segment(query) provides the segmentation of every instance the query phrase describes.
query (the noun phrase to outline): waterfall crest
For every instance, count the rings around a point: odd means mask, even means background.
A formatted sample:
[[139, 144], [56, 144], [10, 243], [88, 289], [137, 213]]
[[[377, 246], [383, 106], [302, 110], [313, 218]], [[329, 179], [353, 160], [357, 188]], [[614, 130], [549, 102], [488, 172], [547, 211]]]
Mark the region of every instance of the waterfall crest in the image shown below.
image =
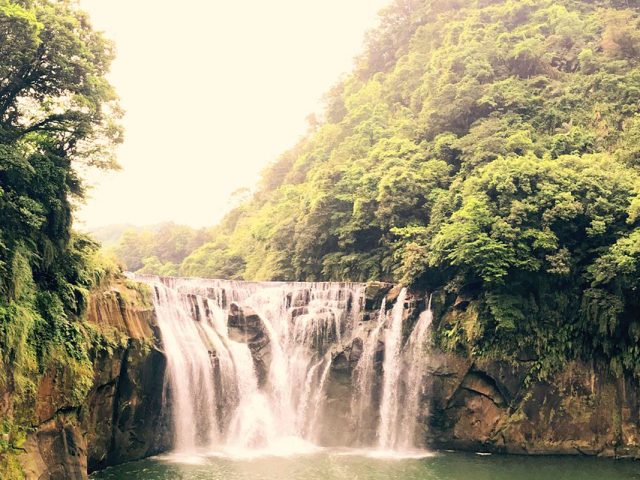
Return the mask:
[[282, 453], [304, 452], [321, 443], [323, 426], [334, 414], [335, 400], [327, 398], [327, 385], [333, 382], [335, 357], [358, 338], [362, 338], [362, 352], [353, 369], [350, 398], [346, 403], [350, 414], [343, 427], [356, 432], [347, 446], [376, 446], [387, 451], [414, 448], [424, 374], [425, 346], [431, 320], [430, 307], [421, 314], [407, 340], [402, 341], [407, 289], [401, 291], [391, 311], [387, 312], [384, 299], [376, 318], [364, 322], [365, 283], [316, 283], [256, 282], [150, 277], [135, 277], [151, 285], [161, 338], [167, 359], [166, 396], [171, 409], [175, 450], [184, 453], [224, 449], [238, 452], [282, 449]]

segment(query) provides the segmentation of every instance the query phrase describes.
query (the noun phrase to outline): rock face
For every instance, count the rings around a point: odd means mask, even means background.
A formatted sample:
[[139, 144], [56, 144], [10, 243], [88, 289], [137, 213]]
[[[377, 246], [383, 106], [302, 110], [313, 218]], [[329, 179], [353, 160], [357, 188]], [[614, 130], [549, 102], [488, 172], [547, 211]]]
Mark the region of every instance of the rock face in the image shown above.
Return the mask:
[[24, 445], [24, 453], [18, 458], [27, 479], [55, 480], [87, 478], [87, 473], [107, 466], [143, 458], [166, 450], [170, 444], [168, 421], [162, 407], [164, 375], [166, 363], [155, 334], [153, 307], [145, 300], [142, 292], [121, 282], [104, 291], [92, 294], [87, 321], [114, 335], [120, 340], [115, 348], [93, 353], [94, 381], [89, 394], [80, 406], [69, 401], [65, 385], [65, 370], [55, 369], [45, 373], [40, 385], [36, 407], [37, 426]]
[[[423, 427], [423, 446], [428, 448], [520, 454], [558, 454], [640, 458], [640, 386], [635, 379], [616, 377], [604, 368], [578, 362], [570, 363], [546, 381], [533, 381], [528, 378], [533, 364], [525, 355], [519, 360], [510, 362], [498, 360], [476, 359], [432, 349], [428, 359], [426, 382], [420, 415]], [[359, 336], [335, 352], [330, 379], [326, 388], [327, 400], [326, 405], [335, 421], [327, 425], [322, 440], [325, 444], [350, 442], [349, 400], [353, 386], [354, 371], [362, 349], [362, 343], [381, 300], [386, 295], [388, 309], [394, 300], [393, 290], [386, 286], [377, 289], [367, 305]], [[418, 308], [422, 308], [418, 300], [409, 298], [406, 308], [406, 328], [410, 330]], [[379, 342], [373, 367], [380, 378], [384, 357], [384, 345]], [[374, 384], [374, 404], [380, 395], [381, 383]], [[371, 416], [374, 426], [378, 405], [373, 405]], [[446, 313], [437, 305], [435, 315], [442, 316]]]
[[428, 444], [441, 448], [521, 454], [576, 454], [640, 458], [639, 385], [630, 379], [616, 378], [603, 369], [577, 362], [570, 364], [548, 381], [525, 382], [528, 372], [526, 363], [509, 364], [497, 361], [479, 361], [473, 362], [450, 355], [435, 354], [432, 359], [431, 414], [425, 426], [425, 435]]
[[272, 356], [269, 337], [266, 331], [263, 323], [258, 315], [248, 307], [243, 308], [232, 302], [227, 322], [229, 334], [229, 338], [235, 341], [246, 343], [251, 351], [259, 383], [262, 386], [267, 381], [268, 371]]
[[[423, 427], [424, 447], [522, 454], [573, 454], [640, 457], [640, 386], [632, 379], [615, 377], [597, 366], [574, 362], [544, 382], [528, 380], [532, 363], [526, 355], [516, 361], [477, 359], [433, 350], [428, 358], [427, 377], [420, 416]], [[140, 300], [130, 291], [115, 290], [96, 295], [91, 305], [89, 320], [97, 324], [112, 326], [129, 338], [127, 345], [109, 355], [97, 356], [94, 361], [96, 376], [89, 400], [77, 411], [68, 412], [58, 407], [57, 414], [52, 414], [49, 405], [58, 405], [43, 393], [42, 425], [25, 447], [55, 454], [41, 454], [38, 465], [47, 465], [52, 478], [84, 478], [73, 475], [157, 453], [170, 447], [170, 424], [161, 407], [165, 359], [155, 343], [154, 318], [151, 307], [139, 308]], [[355, 327], [356, 335], [335, 347], [330, 375], [326, 388], [325, 408], [330, 410], [321, 440], [324, 445], [342, 445], [352, 443], [355, 434], [350, 427], [350, 401], [353, 391], [354, 371], [363, 350], [363, 340], [376, 322], [382, 299], [391, 310], [400, 289], [388, 284], [371, 284], [366, 290], [366, 306], [362, 322]], [[249, 309], [232, 305], [227, 322], [230, 337], [249, 344], [260, 382], [266, 381], [271, 357], [269, 338], [258, 315]], [[419, 314], [425, 307], [422, 296], [410, 296], [406, 299], [403, 336], [406, 340]], [[384, 358], [384, 345], [381, 340], [375, 349], [374, 368], [380, 380]], [[440, 305], [436, 305], [434, 326], [447, 313]], [[374, 404], [372, 411], [370, 435], [375, 435], [377, 409]], [[380, 395], [381, 381], [374, 384], [374, 403]], [[450, 308], [459, 309], [467, 299], [460, 297]], [[46, 382], [57, 383], [45, 378], [43, 392], [51, 391]]]
[[78, 480], [86, 478], [87, 465], [86, 444], [75, 419], [65, 414], [60, 414], [53, 419], [40, 425], [36, 433], [29, 436], [24, 446], [25, 454], [20, 457], [23, 469], [27, 479], [63, 479]]
[[89, 472], [162, 452], [170, 447], [170, 428], [167, 414], [163, 415], [163, 396], [164, 374], [166, 363], [163, 354], [154, 348], [142, 347], [138, 344], [132, 343], [115, 357], [101, 359], [105, 363], [118, 362], [120, 367], [117, 375], [95, 386], [80, 413], [80, 420], [88, 445], [87, 455]]

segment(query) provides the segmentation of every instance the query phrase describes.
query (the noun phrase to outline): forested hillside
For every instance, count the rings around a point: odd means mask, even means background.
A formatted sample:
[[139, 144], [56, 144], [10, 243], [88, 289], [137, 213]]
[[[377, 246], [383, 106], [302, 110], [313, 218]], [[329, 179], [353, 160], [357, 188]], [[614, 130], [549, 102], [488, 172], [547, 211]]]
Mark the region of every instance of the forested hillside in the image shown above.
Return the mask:
[[353, 72], [328, 92], [324, 117], [310, 134], [266, 169], [254, 197], [230, 213], [214, 231], [214, 238], [187, 257], [179, 272], [186, 275], [269, 280], [387, 280], [432, 289], [441, 288], [472, 300], [467, 309], [442, 325], [440, 342], [453, 349], [466, 349], [478, 354], [527, 355], [541, 359], [541, 370], [573, 357], [604, 358], [616, 371], [629, 370], [640, 373], [639, 265], [640, 259], [640, 10], [636, 1], [467, 0], [398, 0], [383, 13], [380, 26], [370, 36]]
[[117, 259], [125, 270], [146, 274], [157, 274], [165, 276], [174, 276], [179, 274], [182, 261], [193, 251], [212, 239], [212, 235], [205, 229], [196, 229], [183, 225], [168, 222], [144, 227], [137, 227], [130, 225], [114, 225], [101, 228], [90, 233], [102, 243], [104, 252], [108, 257]]
[[33, 423], [38, 383], [46, 369], [65, 368], [69, 375], [65, 379], [67, 392], [74, 402], [82, 401], [92, 383], [93, 372], [88, 350], [101, 341], [101, 336], [81, 321], [90, 291], [110, 274], [110, 268], [97, 258], [98, 244], [89, 238], [72, 232], [73, 203], [83, 198], [83, 184], [76, 171], [80, 165], [92, 165], [99, 168], [115, 168], [111, 147], [120, 141], [122, 133], [117, 123], [120, 113], [115, 94], [105, 77], [113, 56], [112, 45], [92, 30], [87, 17], [70, 2], [41, 0], [0, 0], [0, 475], [12, 479], [12, 457], [4, 454], [18, 448]]

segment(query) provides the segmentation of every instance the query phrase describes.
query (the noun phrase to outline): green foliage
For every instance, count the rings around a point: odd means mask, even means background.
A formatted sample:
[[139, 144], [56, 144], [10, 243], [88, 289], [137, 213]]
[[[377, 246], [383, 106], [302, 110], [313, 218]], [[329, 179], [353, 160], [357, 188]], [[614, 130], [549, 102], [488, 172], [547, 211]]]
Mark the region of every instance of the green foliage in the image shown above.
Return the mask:
[[1, 442], [0, 443], [0, 475], [2, 478], [14, 480], [24, 480], [26, 477], [18, 460], [18, 451], [10, 450], [3, 452]]
[[478, 277], [487, 282], [503, 282], [513, 270], [543, 272], [556, 276], [566, 276], [594, 260], [596, 251], [604, 245], [611, 244], [621, 232], [627, 228], [628, 209], [632, 200], [635, 172], [614, 161], [606, 154], [577, 157], [564, 157], [554, 160], [542, 160], [532, 156], [519, 157], [515, 159], [499, 159], [478, 170], [476, 174], [459, 185], [463, 204], [439, 229], [432, 242], [431, 265], [438, 267], [452, 265], [463, 268], [471, 277]]
[[194, 276], [216, 278], [234, 279], [241, 278], [245, 267], [245, 261], [240, 255], [232, 250], [225, 241], [221, 239], [214, 243], [208, 243], [195, 250], [182, 264], [180, 268], [180, 274], [188, 276]]
[[63, 391], [68, 392], [69, 405], [79, 405], [86, 395], [93, 382], [91, 351], [102, 348], [105, 343], [104, 337], [93, 332], [88, 325], [80, 320], [88, 300], [88, 292], [99, 287], [117, 274], [109, 263], [103, 264], [100, 259], [96, 244], [83, 237], [74, 237], [65, 258], [67, 265], [67, 276], [57, 275], [57, 290], [46, 290], [37, 286], [33, 279], [34, 275], [24, 257], [19, 252], [15, 258], [22, 264], [13, 268], [19, 274], [14, 281], [14, 298], [6, 303], [0, 303], [0, 363], [11, 368], [2, 368], [0, 378], [0, 390], [10, 390], [13, 394], [15, 421], [30, 424], [40, 379], [45, 372], [58, 371], [64, 382]]
[[169, 276], [178, 274], [179, 264], [191, 253], [211, 238], [208, 232], [202, 229], [198, 230], [186, 226], [169, 223], [165, 223], [146, 228], [128, 228], [121, 232], [117, 239], [111, 238], [111, 232], [105, 232], [113, 243], [107, 250], [122, 262], [127, 270], [147, 274], [155, 274]]
[[183, 261], [179, 274], [273, 280], [387, 280], [471, 295], [470, 310], [446, 321], [440, 339], [444, 346], [467, 349], [475, 355], [527, 356], [535, 360], [541, 377], [570, 358], [597, 358], [609, 362], [614, 370], [640, 372], [640, 351], [634, 343], [639, 331], [640, 298], [636, 290], [639, 278], [640, 160], [640, 61], [639, 10], [633, 2], [614, 1], [538, 0], [398, 0], [382, 13], [380, 27], [368, 34], [365, 53], [359, 57], [355, 71], [327, 93], [325, 118], [292, 149], [265, 170], [259, 190], [211, 232], [212, 238]]
[[19, 424], [5, 417], [0, 420], [0, 478], [10, 480], [18, 480], [25, 479], [26, 476], [18, 459], [19, 455], [24, 453], [24, 445], [27, 439], [27, 435], [32, 429], [23, 424]]
[[[360, 58], [356, 72], [328, 94], [326, 121], [265, 172], [261, 191], [239, 208], [213, 233], [214, 239], [194, 257], [185, 260], [183, 273], [226, 275], [248, 278], [338, 279], [379, 279], [416, 281], [438, 262], [432, 259], [446, 248], [450, 266], [457, 267], [468, 261], [485, 270], [480, 276], [495, 280], [506, 275], [513, 266], [529, 262], [528, 268], [568, 273], [569, 252], [558, 246], [553, 229], [501, 226], [506, 230], [498, 235], [492, 208], [480, 194], [466, 194], [478, 175], [489, 175], [484, 167], [494, 161], [493, 170], [533, 165], [535, 159], [546, 172], [570, 161], [565, 156], [574, 156], [575, 165], [561, 168], [576, 170], [552, 188], [562, 189], [572, 182], [609, 181], [594, 174], [581, 180], [580, 169], [589, 164], [589, 171], [611, 165], [618, 175], [634, 178], [616, 159], [632, 165], [635, 160], [637, 102], [638, 56], [633, 54], [635, 10], [583, 2], [537, 0], [524, 3], [509, 1], [456, 3], [426, 1], [398, 2], [383, 14], [380, 28], [368, 36], [366, 53]], [[606, 228], [608, 215], [593, 213], [593, 229]], [[196, 267], [204, 261], [205, 253], [217, 257], [210, 269]], [[509, 245], [510, 237], [528, 235], [518, 246]], [[573, 222], [570, 212], [549, 212], [559, 222], [564, 213]], [[594, 191], [580, 201], [588, 202], [605, 191]], [[421, 238], [406, 233], [424, 227]], [[571, 208], [571, 199], [555, 209]], [[528, 219], [533, 226], [543, 213]], [[528, 256], [524, 250], [535, 248], [535, 255]]]
[[640, 165], [640, 115], [635, 115], [635, 116], [625, 121], [623, 126], [623, 130], [616, 154], [620, 160], [632, 166], [639, 167]]
[[124, 349], [127, 345], [129, 338], [119, 330], [113, 327], [104, 326], [98, 327], [95, 324], [87, 323], [83, 325], [86, 333], [86, 337], [94, 355], [105, 353], [111, 356], [117, 349]]
[[[70, 405], [78, 405], [85, 397], [93, 378], [90, 356], [91, 340], [82, 321], [90, 291], [108, 282], [117, 272], [117, 266], [98, 257], [98, 244], [89, 238], [72, 232], [73, 203], [83, 198], [83, 186], [77, 171], [81, 165], [115, 169], [112, 147], [121, 140], [120, 113], [115, 94], [105, 77], [113, 56], [112, 45], [92, 29], [87, 17], [72, 1], [26, 0], [0, 0], [0, 393], [10, 393], [12, 420], [17, 425], [32, 425], [37, 388], [45, 372], [59, 370]], [[11, 457], [3, 455], [3, 450], [21, 447], [14, 438], [9, 445], [0, 445], [1, 468], [14, 474]]]

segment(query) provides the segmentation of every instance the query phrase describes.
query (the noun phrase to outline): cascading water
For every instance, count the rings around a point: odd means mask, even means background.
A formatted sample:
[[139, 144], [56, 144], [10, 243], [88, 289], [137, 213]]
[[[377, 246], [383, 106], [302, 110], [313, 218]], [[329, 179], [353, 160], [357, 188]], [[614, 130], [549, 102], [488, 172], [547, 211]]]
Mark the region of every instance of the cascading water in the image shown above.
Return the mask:
[[[189, 453], [201, 450], [256, 451], [292, 453], [307, 450], [320, 442], [323, 425], [334, 413], [327, 406], [327, 388], [336, 356], [357, 337], [363, 337], [362, 324], [370, 327], [363, 338], [361, 356], [354, 369], [350, 408], [350, 421], [356, 433], [350, 446], [370, 446], [377, 431], [377, 446], [382, 449], [408, 449], [413, 447], [424, 373], [423, 357], [430, 318], [430, 309], [421, 315], [405, 345], [403, 341], [404, 306], [408, 292], [403, 289], [389, 314], [384, 300], [378, 315], [371, 323], [361, 321], [366, 285], [353, 283], [267, 283], [149, 277], [137, 277], [152, 286], [159, 327], [167, 359], [167, 392], [171, 405], [176, 451]], [[385, 353], [382, 372], [378, 367], [383, 348]]]
[[197, 443], [210, 442], [217, 433], [218, 427], [215, 404], [214, 368], [209, 355], [209, 349], [201, 336], [200, 326], [193, 321], [183, 297], [179, 296], [176, 291], [166, 288], [156, 287], [155, 305], [159, 326], [162, 332], [164, 346], [167, 352], [168, 374], [173, 394], [174, 409], [181, 414], [174, 416], [175, 444], [177, 450], [191, 451]]
[[426, 347], [429, 337], [433, 316], [431, 308], [431, 297], [429, 297], [426, 310], [421, 313], [409, 339], [403, 355], [403, 361], [404, 401], [397, 420], [397, 426], [398, 430], [395, 436], [395, 444], [391, 447], [401, 450], [407, 450], [414, 447], [422, 397], [426, 384], [424, 380], [426, 373], [428, 351]]
[[356, 436], [356, 441], [361, 444], [365, 442], [371, 427], [371, 419], [375, 417], [373, 413], [373, 405], [375, 404], [374, 393], [374, 385], [376, 377], [375, 366], [375, 359], [380, 341], [380, 336], [387, 320], [386, 313], [386, 299], [383, 299], [375, 327], [369, 332], [363, 342], [363, 350], [359, 361], [356, 366], [354, 374], [354, 382], [355, 390], [352, 398], [351, 413], [353, 419]]
[[[360, 284], [257, 283], [191, 279], [162, 279], [155, 277], [139, 277], [154, 287], [154, 301], [163, 343], [168, 361], [168, 384], [171, 395], [176, 451], [193, 451], [200, 447], [207, 448], [217, 444], [239, 449], [262, 449], [281, 444], [288, 448], [302, 445], [301, 440], [312, 442], [316, 439], [324, 387], [332, 363], [331, 350], [359, 319], [364, 299], [364, 286]], [[270, 358], [267, 381], [261, 387], [252, 352], [246, 342], [231, 339], [227, 319], [232, 310], [240, 308], [246, 312], [255, 312], [269, 347]]]
[[401, 366], [402, 331], [404, 312], [404, 304], [406, 297], [406, 288], [403, 288], [392, 310], [391, 316], [390, 327], [385, 330], [385, 356], [383, 366], [384, 378], [380, 410], [379, 447], [383, 449], [392, 449], [396, 443], [400, 393], [398, 384], [400, 380]]
[[[391, 312], [386, 312], [386, 304], [383, 300], [376, 325], [370, 330], [363, 343], [363, 352], [355, 370], [355, 394], [351, 409], [358, 440], [362, 442], [368, 419], [373, 415], [371, 411], [376, 402], [373, 393], [375, 383], [378, 377], [382, 378], [381, 395], [377, 420], [376, 440], [374, 444], [379, 450], [396, 451], [415, 450], [418, 421], [420, 414], [421, 400], [426, 385], [425, 380], [428, 351], [427, 345], [432, 321], [432, 314], [430, 296], [426, 308], [420, 315], [407, 341], [403, 345], [403, 327], [405, 319], [405, 303], [407, 296], [407, 289], [402, 289]], [[381, 340], [384, 340], [384, 359], [381, 373], [375, 371], [375, 355]]]

